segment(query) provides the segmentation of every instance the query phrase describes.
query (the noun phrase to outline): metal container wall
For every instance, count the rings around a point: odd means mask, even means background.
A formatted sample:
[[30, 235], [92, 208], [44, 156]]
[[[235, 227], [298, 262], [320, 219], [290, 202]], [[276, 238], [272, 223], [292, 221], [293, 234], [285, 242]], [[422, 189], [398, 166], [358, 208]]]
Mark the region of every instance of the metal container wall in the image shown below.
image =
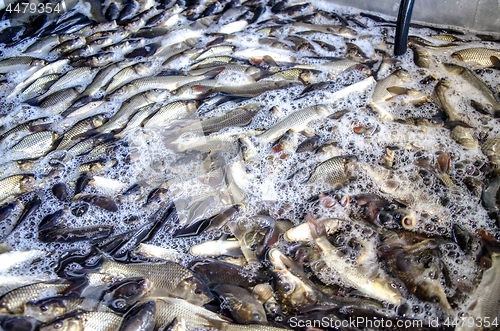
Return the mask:
[[[500, 32], [500, 0], [479, 0], [475, 1], [467, 0], [416, 0], [413, 11], [412, 20], [434, 23], [439, 24], [453, 25], [481, 31]], [[400, 0], [329, 0], [336, 4], [354, 7], [360, 9], [378, 12], [392, 16], [397, 17]]]

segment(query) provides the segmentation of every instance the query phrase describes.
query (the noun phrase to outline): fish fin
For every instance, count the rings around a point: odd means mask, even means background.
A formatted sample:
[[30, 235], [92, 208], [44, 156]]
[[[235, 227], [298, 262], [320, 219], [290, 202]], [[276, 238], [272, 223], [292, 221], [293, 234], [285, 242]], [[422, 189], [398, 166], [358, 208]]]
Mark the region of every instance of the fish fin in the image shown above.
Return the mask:
[[314, 218], [311, 214], [307, 214], [306, 216], [306, 220], [309, 226], [313, 239], [315, 240], [322, 237], [326, 237], [327, 234], [325, 225], [318, 219], [314, 219]]
[[491, 255], [494, 253], [500, 253], [500, 242], [493, 236], [488, 233], [483, 229], [481, 229], [477, 231], [480, 241], [486, 248], [490, 253]]
[[493, 64], [493, 67], [497, 68], [495, 69], [500, 69], [500, 58], [495, 56], [491, 56], [490, 59]]
[[201, 85], [194, 85], [190, 87], [195, 91], [205, 93], [211, 92], [212, 88], [211, 86]]
[[446, 123], [445, 121], [444, 127], [449, 129], [451, 130], [457, 126], [461, 126], [465, 128], [475, 128], [462, 121], [447, 121]]
[[449, 153], [445, 152], [440, 155], [436, 163], [436, 168], [439, 172], [448, 174], [449, 173], [450, 165], [450, 161], [451, 161]]
[[196, 236], [203, 232], [206, 228], [207, 229], [212, 222], [212, 218], [208, 218], [194, 223], [189, 225], [186, 227], [181, 228], [174, 231], [173, 236], [174, 238], [189, 237]]
[[402, 95], [407, 94], [410, 90], [406, 88], [397, 86], [391, 86], [393, 87], [389, 87], [385, 89], [392, 94], [398, 95]]
[[43, 123], [45, 124], [31, 125], [29, 126], [29, 130], [34, 133], [44, 131], [49, 129], [49, 127], [54, 123]]
[[267, 55], [266, 55], [262, 57], [263, 62], [264, 62], [268, 65], [273, 67], [277, 67], [279, 66], [276, 62], [271, 56]]
[[219, 67], [212, 69], [202, 75], [207, 79], [211, 79], [215, 77], [224, 70], [224, 67]]

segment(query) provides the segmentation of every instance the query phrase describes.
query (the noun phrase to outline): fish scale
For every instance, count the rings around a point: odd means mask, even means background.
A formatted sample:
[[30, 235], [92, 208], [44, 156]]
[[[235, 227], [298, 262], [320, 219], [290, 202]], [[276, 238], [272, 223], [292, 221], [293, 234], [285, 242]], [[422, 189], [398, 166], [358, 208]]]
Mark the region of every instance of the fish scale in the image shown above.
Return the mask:
[[183, 300], [172, 298], [161, 298], [156, 300], [157, 307], [156, 308], [156, 324], [155, 328], [161, 328], [171, 323], [176, 318], [184, 318], [189, 326], [194, 327], [203, 327], [209, 325], [211, 321], [223, 322], [224, 320], [216, 314], [204, 308], [193, 305]]
[[125, 88], [129, 85], [135, 86], [140, 90], [144, 90], [153, 88], [164, 89], [171, 91], [182, 85], [196, 81], [204, 79], [204, 76], [156, 76], [152, 77], [146, 77], [137, 79], [132, 81], [123, 87]]
[[346, 166], [349, 158], [340, 156], [338, 157], [334, 157], [324, 162], [317, 166], [307, 181], [308, 184], [314, 183], [320, 180], [324, 179], [332, 185], [336, 185], [341, 184], [347, 180], [347, 171]]
[[48, 117], [44, 117], [25, 122], [9, 130], [1, 135], [0, 136], [0, 140], [4, 139], [10, 135], [17, 132], [31, 132], [31, 128], [35, 126], [44, 124], [48, 121]]
[[86, 76], [94, 71], [94, 69], [89, 67], [80, 67], [82, 68], [77, 68], [70, 71], [65, 74], [54, 83], [49, 89], [46, 93], [46, 95], [50, 95], [50, 94], [55, 92], [61, 88], [69, 83], [73, 83], [73, 86], [78, 85], [77, 81], [76, 83], [76, 79], [84, 79]]
[[80, 134], [84, 133], [101, 125], [102, 125], [103, 121], [105, 118], [104, 114], [99, 114], [101, 115], [96, 115], [82, 120], [77, 123], [69, 130], [64, 134], [63, 138], [59, 144], [56, 150], [66, 149], [70, 148], [76, 144], [79, 140], [73, 138]]
[[106, 133], [110, 132], [115, 129], [123, 127], [128, 121], [130, 116], [138, 109], [153, 103], [160, 102], [166, 99], [169, 95], [168, 90], [156, 89], [138, 94], [123, 102], [123, 103], [117, 112], [110, 118], [108, 122], [97, 129], [98, 132], [102, 133]]
[[451, 55], [452, 57], [458, 60], [466, 62], [475, 62], [481, 65], [491, 67], [489, 66], [493, 66], [493, 61], [492, 63], [491, 57], [495, 57], [500, 60], [500, 51], [491, 49], [484, 48], [470, 48], [457, 51]]
[[296, 131], [302, 131], [307, 127], [308, 123], [316, 119], [327, 116], [329, 112], [328, 108], [324, 105], [317, 105], [309, 107], [296, 111], [289, 115], [284, 119], [274, 125], [261, 135], [256, 136], [257, 139], [264, 142], [269, 142], [276, 139], [286, 132], [287, 130], [292, 129]]
[[0, 181], [0, 203], [5, 201], [5, 199], [11, 196], [20, 194], [25, 193], [27, 188], [24, 187], [23, 184], [28, 181], [34, 179], [34, 175], [30, 174], [25, 174], [21, 175], [16, 175], [10, 176], [1, 180]]
[[196, 104], [193, 102], [180, 101], [176, 101], [166, 105], [162, 107], [150, 118], [145, 121], [143, 125], [146, 128], [157, 126], [167, 125], [171, 120], [184, 117], [193, 113], [196, 109]]
[[35, 81], [25, 89], [23, 90], [22, 94], [25, 95], [42, 90], [45, 85], [50, 82], [57, 79], [60, 75], [58, 74], [50, 74], [45, 76], [41, 77]]
[[137, 76], [141, 76], [147, 74], [152, 68], [152, 64], [147, 62], [143, 63], [134, 64], [123, 69], [118, 72], [111, 80], [108, 87], [106, 88], [106, 92], [110, 92], [127, 83], [133, 80]]
[[76, 87], [69, 87], [71, 88], [64, 89], [47, 96], [46, 98], [42, 100], [39, 106], [41, 108], [46, 108], [53, 107], [57, 105], [61, 109], [65, 109], [80, 93], [80, 87], [74, 88]]
[[46, 154], [53, 146], [54, 141], [59, 137], [59, 135], [50, 131], [42, 131], [35, 133], [31, 134], [23, 138], [8, 151], [9, 155], [17, 157], [17, 159], [32, 159], [40, 157]]
[[[198, 280], [197, 276], [189, 270], [176, 263], [168, 261], [160, 263], [143, 263], [123, 264], [114, 262], [109, 260], [105, 260], [101, 267], [100, 271], [111, 275], [128, 278], [131, 277], [143, 277], [149, 280], [153, 283], [155, 288], [154, 291], [158, 291], [162, 296], [167, 295], [182, 295], [183, 293], [179, 293], [179, 286], [183, 286], [182, 283], [188, 280]], [[185, 296], [189, 296], [189, 293], [184, 293]], [[200, 279], [199, 281], [204, 285]]]

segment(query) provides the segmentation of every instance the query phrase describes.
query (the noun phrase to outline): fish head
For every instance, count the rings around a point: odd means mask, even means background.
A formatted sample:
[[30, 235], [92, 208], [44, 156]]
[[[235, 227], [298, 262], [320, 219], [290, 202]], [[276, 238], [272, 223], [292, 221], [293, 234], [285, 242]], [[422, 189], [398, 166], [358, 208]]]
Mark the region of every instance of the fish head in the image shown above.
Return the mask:
[[139, 277], [129, 278], [119, 282], [111, 287], [103, 297], [102, 302], [107, 306], [114, 310], [121, 311], [129, 307], [134, 304], [137, 300], [143, 297], [152, 289], [152, 284], [149, 280]]
[[243, 305], [238, 313], [240, 316], [240, 318], [248, 323], [267, 323], [267, 318], [266, 313], [261, 303], [257, 304], [246, 303], [248, 304]]
[[371, 283], [372, 292], [372, 296], [381, 300], [389, 302], [396, 305], [401, 305], [403, 298], [399, 290], [397, 285], [393, 282], [389, 282], [384, 279], [376, 279]]
[[133, 92], [138, 89], [137, 88], [134, 84], [127, 84], [117, 89], [108, 96], [109, 101], [110, 100], [116, 100], [125, 98], [126, 96], [133, 95]]
[[67, 312], [66, 302], [68, 298], [64, 297], [54, 297], [52, 298], [44, 299], [36, 301], [31, 301], [25, 304], [24, 313], [27, 316], [33, 317], [41, 321], [45, 321], [53, 319], [54, 316], [61, 316]]
[[348, 38], [355, 38], [358, 32], [352, 29], [347, 27], [340, 27], [338, 31], [338, 35]]
[[104, 113], [103, 114], [99, 114], [94, 117], [93, 119], [93, 123], [92, 123], [94, 127], [97, 127], [103, 125], [108, 119], [108, 115]]
[[42, 331], [83, 331], [84, 329], [83, 324], [80, 318], [76, 317], [71, 317], [57, 320], [54, 322], [45, 326], [41, 326], [39, 330]]
[[410, 79], [410, 75], [409, 72], [403, 69], [400, 69], [394, 73], [401, 81], [405, 82]]
[[192, 276], [184, 279], [180, 281], [173, 293], [174, 295], [185, 299], [189, 302], [198, 305], [202, 305], [209, 302], [213, 299], [213, 295], [211, 294], [210, 290], [203, 280], [197, 276], [193, 274]]
[[135, 65], [134, 66], [133, 68], [136, 73], [140, 75], [146, 74], [149, 69], [153, 66], [153, 63], [149, 61], [150, 62], [142, 62]]
[[326, 116], [330, 115], [330, 111], [327, 106], [323, 105], [317, 105], [316, 107], [315, 105], [315, 110], [318, 115], [322, 117], [326, 117]]
[[451, 73], [458, 74], [463, 73], [461, 72], [465, 70], [466, 69], [458, 65], [450, 63], [444, 63], [444, 67], [447, 71]]

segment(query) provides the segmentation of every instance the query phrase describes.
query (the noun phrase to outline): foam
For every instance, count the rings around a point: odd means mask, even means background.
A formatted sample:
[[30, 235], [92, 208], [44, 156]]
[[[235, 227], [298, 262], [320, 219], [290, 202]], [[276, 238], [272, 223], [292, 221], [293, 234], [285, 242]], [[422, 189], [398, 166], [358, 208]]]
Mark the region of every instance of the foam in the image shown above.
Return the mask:
[[[498, 231], [477, 198], [463, 185], [463, 179], [469, 175], [483, 182], [487, 179], [478, 168], [489, 161], [480, 151], [460, 146], [450, 136], [449, 129], [428, 127], [424, 128], [379, 120], [366, 106], [373, 90], [369, 89], [365, 93], [351, 95], [328, 106], [331, 112], [348, 109], [348, 113], [339, 119], [327, 118], [311, 122], [307, 131], [321, 135], [321, 144], [331, 140], [339, 143], [331, 154], [323, 155], [310, 152], [298, 154], [292, 151], [271, 152], [271, 144], [260, 144], [252, 135], [248, 136], [258, 151], [258, 159], [244, 163], [248, 170], [245, 204], [246, 213], [235, 217], [249, 228], [258, 225], [247, 216], [268, 213], [277, 218], [286, 218], [296, 225], [304, 222], [304, 213], [309, 212], [322, 217], [348, 220], [351, 231], [342, 231], [343, 242], [364, 238], [370, 246], [376, 246], [379, 240], [367, 234], [367, 227], [350, 220], [351, 207], [336, 203], [330, 209], [306, 199], [333, 189], [326, 183], [311, 185], [303, 183], [317, 165], [335, 155], [356, 155], [359, 163], [379, 164], [386, 147], [396, 147], [394, 170], [403, 182], [411, 182], [417, 170], [413, 163], [419, 159], [419, 152], [431, 158], [431, 164], [435, 164], [438, 154], [447, 150], [452, 156], [450, 176], [457, 183], [453, 190], [446, 189], [434, 175], [418, 178], [413, 187], [432, 199], [433, 203], [408, 206], [418, 218], [414, 231], [430, 236], [442, 235], [449, 237], [452, 224], [458, 222], [467, 232], [474, 233], [479, 227], [497, 236]], [[117, 165], [106, 169], [100, 176], [123, 184], [120, 193], [139, 182], [143, 189], [142, 200], [115, 194], [115, 190], [90, 184], [82, 193], [114, 196], [118, 206], [116, 214], [91, 205], [83, 216], [77, 217], [69, 211], [76, 203], [64, 204], [51, 195], [50, 188], [58, 182], [66, 182], [71, 193], [78, 175], [76, 169], [84, 157], [76, 157], [59, 167], [57, 176], [37, 177], [37, 183], [45, 187], [39, 193], [44, 203], [39, 211], [6, 239], [15, 250], [33, 249], [45, 252], [44, 259], [11, 269], [10, 276], [55, 277], [52, 270], [63, 252], [70, 249], [88, 249], [88, 243], [42, 243], [37, 240], [36, 228], [43, 217], [63, 208], [67, 209], [64, 218], [69, 227], [100, 225], [114, 225], [116, 234], [140, 228], [148, 223], [157, 206], [143, 207], [146, 195], [161, 184], [171, 188], [172, 195], [176, 194], [176, 206], [181, 217], [189, 212], [188, 207], [181, 207], [181, 199], [199, 200], [211, 194], [225, 192], [223, 188], [201, 183], [199, 178], [210, 175], [202, 169], [200, 158], [179, 166], [174, 163], [187, 155], [176, 151], [171, 142], [173, 130], [158, 128], [138, 129], [124, 138], [129, 147], [117, 145], [117, 151], [107, 156], [117, 161]], [[235, 141], [238, 136], [254, 130], [267, 129], [293, 112], [320, 103], [345, 86], [363, 80], [363, 75], [357, 72], [345, 72], [334, 78], [327, 91], [315, 91], [301, 96], [302, 87], [267, 92], [244, 102], [227, 102], [203, 114], [195, 114], [194, 119], [218, 116], [236, 107], [259, 102], [263, 107], [246, 128], [226, 128], [221, 133], [234, 136], [229, 141], [235, 147], [223, 152], [225, 167], [242, 160]], [[449, 93], [451, 103], [467, 116], [477, 138], [483, 130], [491, 136], [500, 135], [500, 127], [494, 119], [477, 113], [468, 103], [468, 98], [477, 97], [457, 76], [448, 74], [440, 64], [444, 62], [461, 63], [450, 59], [451, 50], [431, 50], [438, 59], [429, 70], [414, 66], [412, 51], [399, 58], [403, 68], [409, 71], [411, 77], [402, 87], [417, 89], [428, 95], [432, 94], [435, 83], [423, 85], [418, 82], [431, 73], [436, 73], [438, 79], [447, 77], [453, 83]], [[259, 57], [269, 54], [277, 61], [288, 61], [292, 55], [301, 64], [314, 65], [325, 61], [309, 58], [311, 51], [287, 52], [257, 43], [262, 36], [255, 32], [263, 26], [252, 25], [234, 34], [235, 56], [244, 58]], [[317, 56], [343, 56], [347, 42], [355, 42], [371, 61], [383, 59], [375, 50], [382, 39], [382, 29], [367, 18], [357, 17], [368, 29], [354, 27], [360, 36], [370, 34], [372, 38], [348, 40], [331, 34], [316, 33], [303, 38], [321, 40], [335, 46], [337, 50], [331, 53], [315, 45]], [[443, 244], [439, 248], [453, 284], [459, 281], [473, 282], [481, 274], [472, 258], [481, 248], [476, 244], [467, 256], [454, 244]], [[171, 230], [179, 224], [166, 224], [148, 244], [178, 251], [180, 263], [185, 265], [195, 257], [186, 254], [191, 246], [216, 238], [223, 233], [232, 235], [227, 228], [190, 238], [173, 238]], [[354, 178], [334, 193], [340, 197], [371, 193], [389, 199], [390, 195], [381, 192], [365, 172], [359, 167], [353, 174]], [[47, 115], [56, 123], [53, 130], [62, 133], [57, 126], [60, 117], [23, 105], [15, 98], [12, 102], [13, 108], [3, 120], [6, 131], [23, 121]], [[402, 119], [434, 116], [438, 110], [431, 103], [418, 107], [405, 103], [402, 95], [386, 106], [394, 117]], [[199, 40], [195, 48], [202, 48], [214, 37], [186, 28], [173, 29], [166, 36], [148, 40], [152, 42], [160, 41], [163, 46], [174, 44], [191, 37]], [[420, 319], [443, 315], [435, 304], [424, 302], [405, 292], [403, 286], [399, 284], [410, 308], [407, 317]], [[162, 67], [165, 58], [153, 58], [156, 73], [166, 68], [188, 70], [192, 62], [186, 57], [181, 57]], [[36, 164], [35, 173], [46, 174], [55, 168], [51, 165], [63, 152], [56, 150]], [[449, 199], [450, 213], [438, 221], [427, 215], [429, 208], [442, 209], [439, 200]], [[219, 85], [240, 83], [247, 75], [227, 71], [217, 77]], [[315, 8], [345, 14], [357, 14], [358, 10], [315, 1]], [[120, 108], [120, 101], [108, 101], [91, 113], [104, 112], [112, 115]], [[12, 48], [2, 48], [3, 57], [19, 56], [33, 39]], [[20, 73], [8, 74], [9, 83], [0, 92], [2, 96], [26, 77]], [[497, 71], [485, 71], [480, 77], [491, 87], [496, 86], [498, 79]], [[342, 281], [326, 271], [317, 276], [325, 283], [342, 285]], [[24, 135], [20, 134], [3, 141], [0, 146], [2, 155]], [[377, 127], [377, 131], [370, 134], [355, 134], [356, 127]], [[410, 28], [410, 32], [428, 39], [431, 30]], [[355, 261], [359, 256], [359, 251], [346, 248], [348, 259]], [[285, 26], [275, 35], [282, 41], [288, 35], [290, 28]], [[478, 46], [493, 47], [492, 43], [475, 41], [462, 48]], [[286, 254], [292, 246], [281, 241], [277, 246]], [[270, 111], [276, 105], [283, 115], [277, 119]], [[337, 24], [332, 20], [321, 17], [317, 24]], [[393, 308], [385, 307], [382, 311], [393, 317], [396, 313]], [[135, 215], [140, 220], [131, 225], [124, 221]], [[450, 298], [456, 291], [456, 287], [445, 288]], [[86, 87], [93, 78], [89, 77], [78, 83]], [[262, 21], [271, 17], [269, 10], [258, 21]], [[217, 211], [227, 209], [230, 204], [218, 205]], [[220, 25], [214, 24], [208, 31], [219, 31]], [[189, 22], [181, 16], [177, 27]], [[54, 54], [45, 54], [42, 58], [54, 60]], [[89, 7], [75, 8], [87, 14]], [[301, 134], [298, 143], [307, 138]], [[117, 59], [126, 55], [118, 52]], [[385, 28], [392, 34], [394, 28]], [[69, 66], [59, 72], [66, 73]]]

